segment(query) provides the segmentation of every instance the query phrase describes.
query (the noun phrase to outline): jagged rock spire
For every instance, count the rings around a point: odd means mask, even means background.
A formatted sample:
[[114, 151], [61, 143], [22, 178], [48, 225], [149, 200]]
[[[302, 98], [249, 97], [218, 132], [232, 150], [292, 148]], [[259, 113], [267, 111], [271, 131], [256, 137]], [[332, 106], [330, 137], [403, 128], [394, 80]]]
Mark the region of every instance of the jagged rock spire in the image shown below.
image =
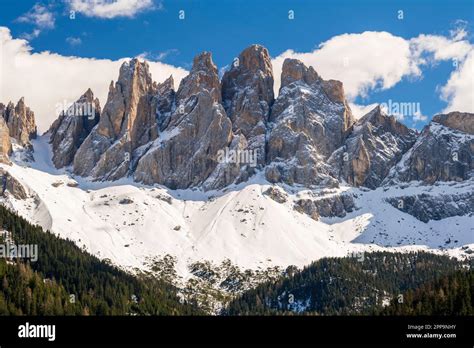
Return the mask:
[[241, 52], [239, 56], [232, 63], [230, 70], [225, 73], [222, 80], [222, 92], [223, 104], [233, 124], [233, 129], [236, 134], [241, 134], [247, 144], [245, 151], [250, 151], [256, 155], [260, 166], [264, 165], [265, 159], [265, 135], [267, 131], [266, 125], [269, 117], [271, 105], [274, 101], [273, 85], [274, 81], [271, 60], [268, 50], [262, 46], [258, 45], [252, 45]]
[[203, 52], [195, 57], [193, 61], [193, 66], [189, 75], [182, 80], [176, 96], [177, 104], [180, 104], [183, 100], [204, 90], [207, 91], [215, 102], [221, 102], [221, 90], [217, 67], [215, 65], [212, 60], [212, 54], [209, 52]]
[[429, 184], [439, 181], [461, 181], [474, 178], [474, 135], [473, 131], [474, 117], [474, 113], [467, 113], [453, 112], [445, 115], [436, 115], [430, 124], [425, 126], [421, 134], [417, 139], [411, 150], [391, 171], [384, 183], [419, 181]]
[[270, 132], [267, 147], [267, 161], [266, 176], [269, 181], [276, 182], [283, 181], [290, 184], [296, 183], [308, 185], [322, 184], [335, 185], [337, 180], [331, 176], [330, 169], [326, 161], [336, 148], [342, 145], [352, 121], [352, 114], [345, 100], [341, 83], [336, 81], [326, 81], [321, 78], [312, 67], [306, 67], [301, 61], [294, 59], [286, 59], [283, 64], [280, 94], [272, 107], [270, 118], [273, 126]]
[[459, 112], [456, 111], [445, 114], [441, 114], [433, 116], [433, 122], [436, 122], [450, 128], [464, 132], [470, 134], [474, 134], [474, 118], [472, 113]]
[[0, 104], [0, 163], [6, 164], [10, 164], [9, 155], [10, 155], [12, 151], [12, 147], [9, 134], [9, 130], [7, 125], [3, 117], [2, 117], [5, 106], [2, 104]]
[[96, 179], [115, 180], [128, 174], [135, 150], [157, 138], [158, 132], [156, 121], [156, 111], [153, 107], [153, 101], [156, 91], [156, 86], [152, 80], [148, 64], [133, 58], [131, 61], [125, 62], [121, 66], [118, 80], [115, 84], [111, 83], [107, 101], [105, 105], [99, 122], [79, 148], [74, 159], [74, 172], [80, 175], [89, 175]]
[[[122, 65], [117, 83], [111, 83], [107, 102], [97, 124], [85, 127], [71, 126], [62, 117], [51, 127], [54, 161], [57, 166], [67, 165], [73, 156], [74, 173], [98, 180], [114, 180], [133, 173], [136, 180], [149, 184], [160, 183], [172, 188], [186, 188], [199, 185], [205, 189], [217, 189], [246, 180], [260, 169], [264, 170], [267, 181], [293, 184], [335, 186], [342, 180], [356, 186], [377, 187], [393, 176], [398, 180], [421, 179], [430, 182], [434, 180], [470, 177], [473, 172], [469, 152], [473, 150], [469, 139], [460, 151], [462, 163], [451, 166], [448, 173], [434, 170], [438, 165], [432, 153], [433, 160], [423, 160], [430, 146], [443, 154], [440, 161], [446, 157], [445, 151], [432, 142], [442, 133], [438, 127], [448, 128], [452, 131], [472, 135], [473, 127], [465, 113], [454, 113], [436, 116], [429, 128], [421, 135], [426, 143], [426, 149], [407, 163], [407, 169], [391, 175], [387, 173], [413, 145], [416, 133], [387, 115], [378, 107], [358, 121], [355, 127], [351, 111], [345, 98], [343, 85], [340, 81], [323, 79], [313, 68], [296, 59], [286, 59], [283, 64], [279, 97], [274, 101], [271, 58], [267, 49], [259, 45], [252, 45], [241, 52], [220, 82], [217, 68], [209, 51], [195, 56], [191, 72], [181, 81], [178, 91], [174, 91], [172, 76], [158, 84], [152, 81], [147, 63], [134, 59]], [[10, 103], [3, 111], [9, 128], [8, 110], [17, 109]], [[221, 154], [230, 152], [239, 160], [230, 161]], [[449, 142], [446, 137], [441, 137], [443, 146], [454, 151]], [[86, 129], [87, 138], [82, 142], [82, 136], [72, 136]], [[19, 114], [28, 114], [23, 104], [18, 104]], [[241, 162], [241, 158], [257, 158], [255, 163]], [[79, 144], [77, 151], [70, 149], [70, 144]], [[85, 93], [87, 99], [91, 91]]]
[[34, 113], [25, 103], [24, 97], [21, 97], [16, 106], [10, 101], [2, 114], [8, 126], [10, 137], [14, 138], [18, 143], [20, 145], [29, 148], [31, 148], [30, 140], [36, 138], [37, 130]]
[[101, 110], [99, 100], [95, 98], [91, 89], [88, 89], [81, 97], [66, 110], [62, 111], [56, 120], [49, 129], [50, 139], [50, 143], [52, 144], [53, 158], [52, 158], [54, 165], [58, 168], [64, 167], [72, 164], [75, 154], [80, 146], [99, 121]]
[[416, 139], [417, 133], [399, 122], [395, 117], [386, 115], [379, 105], [356, 122], [354, 130], [346, 140], [341, 148], [333, 154], [329, 162], [338, 171], [337, 175], [351, 185], [358, 186], [364, 186], [370, 188], [375, 188], [381, 185], [391, 169], [413, 145]]
[[216, 68], [209, 53], [204, 52], [195, 58], [193, 68], [188, 76], [183, 79], [176, 95], [176, 108], [166, 129], [153, 143], [150, 148], [139, 161], [135, 173], [135, 179], [148, 184], [157, 183], [163, 184], [171, 188], [185, 188], [202, 184], [211, 174], [218, 164], [218, 151], [225, 148], [232, 140], [232, 130], [231, 123], [220, 103], [220, 86]]
[[308, 67], [303, 63], [297, 59], [293, 59], [287, 58], [284, 62], [282, 67], [281, 80], [281, 84], [280, 89], [285, 87], [294, 82], [299, 81], [303, 82], [306, 84], [311, 85], [317, 81], [322, 80], [312, 66]]

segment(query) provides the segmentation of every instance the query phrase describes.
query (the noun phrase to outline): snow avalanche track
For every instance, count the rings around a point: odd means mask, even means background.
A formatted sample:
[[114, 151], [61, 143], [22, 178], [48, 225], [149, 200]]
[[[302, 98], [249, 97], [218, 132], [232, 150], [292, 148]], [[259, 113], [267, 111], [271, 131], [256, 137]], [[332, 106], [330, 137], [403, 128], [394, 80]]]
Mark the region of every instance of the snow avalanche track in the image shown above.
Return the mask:
[[408, 185], [403, 189], [399, 186], [368, 191], [349, 187], [342, 187], [329, 194], [356, 193], [355, 204], [358, 209], [341, 218], [326, 218], [316, 221], [294, 209], [294, 200], [310, 196], [311, 191], [283, 186], [288, 195], [286, 203], [278, 203], [262, 193], [271, 185], [258, 175], [248, 182], [219, 191], [205, 192], [197, 190], [170, 190], [164, 187], [138, 184], [129, 179], [112, 182], [92, 182], [86, 179], [72, 176], [66, 170], [56, 170], [50, 161], [51, 153], [45, 136], [33, 141], [35, 162], [26, 164], [18, 161], [11, 166], [1, 166], [24, 185], [36, 199], [18, 200], [9, 195], [7, 204], [31, 222], [39, 224], [64, 238], [68, 238], [98, 257], [105, 258], [126, 269], [148, 269], [150, 261], [168, 254], [177, 257], [177, 273], [184, 278], [189, 277], [188, 265], [193, 261], [208, 260], [217, 264], [226, 259], [242, 268], [263, 269], [273, 266], [304, 266], [317, 259], [328, 256], [343, 256], [359, 251], [391, 250], [396, 251], [424, 250], [464, 257], [462, 246], [474, 243], [473, 216], [464, 215], [425, 223], [395, 208], [384, 200], [388, 197], [422, 193], [434, 194], [462, 192], [473, 188], [465, 183], [447, 183], [434, 186]]

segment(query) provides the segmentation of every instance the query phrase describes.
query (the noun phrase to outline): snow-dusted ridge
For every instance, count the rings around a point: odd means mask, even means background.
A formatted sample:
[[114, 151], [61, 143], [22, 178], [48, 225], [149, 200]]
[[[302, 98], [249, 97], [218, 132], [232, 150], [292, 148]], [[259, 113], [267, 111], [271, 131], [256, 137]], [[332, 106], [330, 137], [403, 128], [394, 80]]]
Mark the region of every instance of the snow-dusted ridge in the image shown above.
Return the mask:
[[[472, 215], [456, 216], [425, 223], [391, 205], [386, 199], [423, 193], [436, 194], [465, 192], [474, 186], [471, 181], [456, 183], [450, 182], [427, 186], [415, 183], [369, 190], [345, 186], [337, 189], [313, 190], [280, 185], [287, 195], [286, 203], [278, 203], [263, 192], [272, 185], [265, 181], [263, 174], [256, 175], [247, 182], [218, 191], [173, 190], [160, 186], [146, 186], [127, 179], [110, 182], [94, 182], [54, 168], [47, 135], [33, 141], [35, 162], [23, 162], [14, 158], [13, 166], [1, 165], [27, 189], [31, 198], [24, 200], [16, 199], [8, 193], [3, 202], [31, 221], [39, 224], [64, 238], [69, 238], [93, 254], [127, 269], [149, 270], [151, 260], [170, 255], [175, 256], [177, 273], [185, 279], [190, 276], [189, 265], [194, 262], [207, 260], [217, 264], [227, 259], [244, 269], [264, 269], [275, 266], [286, 267], [290, 265], [303, 266], [319, 258], [330, 256], [342, 256], [361, 251], [390, 250], [396, 251], [425, 250], [460, 257], [469, 257], [468, 251], [474, 248], [474, 227]], [[342, 217], [322, 218], [317, 221], [294, 209], [294, 201], [303, 198], [317, 199], [343, 193], [354, 195], [355, 210]]]

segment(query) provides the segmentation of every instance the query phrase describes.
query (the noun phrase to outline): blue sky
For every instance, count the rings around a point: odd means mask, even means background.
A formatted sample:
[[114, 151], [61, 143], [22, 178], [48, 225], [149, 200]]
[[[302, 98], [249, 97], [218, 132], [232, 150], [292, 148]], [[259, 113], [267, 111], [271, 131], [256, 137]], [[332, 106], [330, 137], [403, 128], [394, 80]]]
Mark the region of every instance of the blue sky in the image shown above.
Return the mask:
[[[203, 50], [212, 51], [214, 61], [218, 67], [225, 67], [243, 49], [255, 42], [267, 46], [273, 58], [290, 49], [295, 52], [312, 52], [322, 43], [345, 33], [388, 32], [394, 36], [409, 40], [423, 34], [448, 37], [461, 25], [466, 33], [462, 39], [472, 44], [473, 40], [474, 4], [472, 0], [431, 1], [424, 0], [392, 1], [369, 0], [353, 1], [275, 0], [271, 1], [219, 0], [176, 0], [172, 1], [144, 0], [154, 2], [154, 8], [148, 8], [129, 17], [100, 18], [77, 12], [74, 20], [69, 19], [70, 4], [64, 1], [34, 1], [2, 0], [0, 7], [0, 26], [8, 27], [13, 38], [29, 37], [29, 44], [34, 52], [50, 51], [61, 55], [113, 60], [145, 54], [152, 60], [158, 59], [167, 64], [189, 69], [195, 55]], [[422, 113], [430, 117], [448, 106], [448, 102], [441, 99], [439, 90], [448, 80], [454, 68], [452, 59], [439, 59], [424, 66], [420, 76], [403, 76], [392, 88], [384, 89], [379, 86], [372, 89], [366, 95], [353, 98], [352, 102], [363, 105], [392, 100], [410, 100], [422, 102]], [[54, 15], [54, 25], [50, 26], [21, 18], [30, 12], [35, 4], [43, 6]], [[410, 126], [421, 128], [425, 122], [404, 121]], [[185, 10], [185, 20], [180, 20], [178, 16], [180, 10]], [[37, 37], [30, 37], [35, 28], [41, 30]], [[289, 21], [288, 10], [294, 10], [294, 19]], [[400, 20], [400, 10], [404, 12]], [[322, 76], [327, 79], [333, 76]]]

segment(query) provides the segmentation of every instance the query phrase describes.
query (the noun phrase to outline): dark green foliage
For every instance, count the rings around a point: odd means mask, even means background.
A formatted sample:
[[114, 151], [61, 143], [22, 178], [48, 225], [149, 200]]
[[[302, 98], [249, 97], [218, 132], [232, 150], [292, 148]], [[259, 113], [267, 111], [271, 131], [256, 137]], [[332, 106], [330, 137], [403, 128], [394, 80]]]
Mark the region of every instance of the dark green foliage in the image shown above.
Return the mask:
[[378, 252], [367, 254], [361, 260], [352, 257], [342, 258], [328, 258], [322, 259], [289, 276], [283, 277], [277, 281], [264, 283], [254, 289], [248, 291], [230, 303], [224, 314], [237, 315], [265, 315], [282, 314], [287, 315], [296, 314], [319, 315], [361, 315], [375, 314], [385, 304], [402, 293], [461, 269], [465, 264], [457, 260], [429, 253], [396, 253]]
[[414, 290], [409, 290], [403, 294], [403, 301], [393, 300], [388, 307], [385, 308], [379, 313], [383, 315], [458, 315], [474, 315], [474, 271], [469, 271], [463, 270], [443, 277], [436, 281], [426, 283]]
[[[15, 244], [38, 244], [38, 260], [34, 262], [19, 260], [12, 262], [0, 258], [0, 314], [5, 315], [28, 314], [35, 315], [177, 315], [202, 314], [195, 305], [180, 303], [175, 288], [170, 284], [154, 279], [144, 279], [133, 276], [81, 250], [71, 241], [62, 239], [48, 232], [44, 232], [41, 227], [32, 225], [25, 220], [0, 205], [0, 226], [5, 230], [10, 231]], [[69, 295], [75, 295], [75, 303], [71, 303]]]
[[80, 314], [81, 308], [77, 305], [70, 303], [69, 299], [69, 295], [63, 287], [54, 282], [45, 283], [40, 275], [32, 270], [28, 265], [20, 262], [16, 263], [7, 264], [6, 260], [0, 258], [0, 315], [69, 315]]

